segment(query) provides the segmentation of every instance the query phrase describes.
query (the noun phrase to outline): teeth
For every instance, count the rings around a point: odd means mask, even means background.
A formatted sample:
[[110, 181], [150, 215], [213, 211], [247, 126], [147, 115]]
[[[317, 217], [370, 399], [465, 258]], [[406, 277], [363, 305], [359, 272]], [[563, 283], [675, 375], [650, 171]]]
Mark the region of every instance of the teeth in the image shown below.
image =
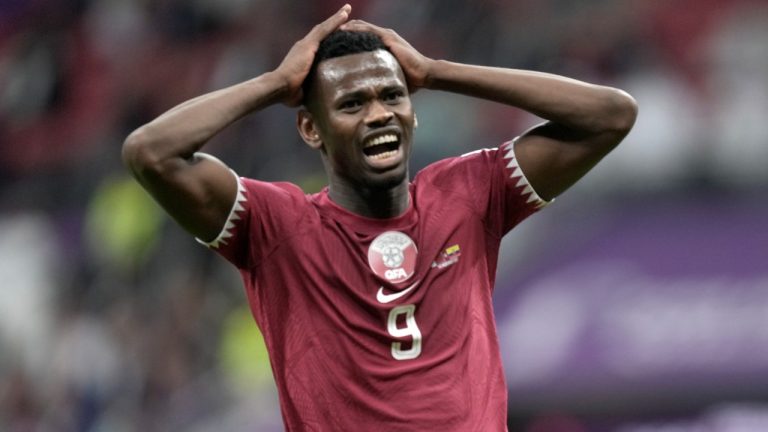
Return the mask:
[[370, 140], [365, 144], [365, 148], [369, 147], [397, 141], [398, 139], [395, 134], [386, 134], [388, 135], [383, 135]]
[[393, 150], [395, 151], [389, 151], [370, 156], [368, 156], [368, 158], [376, 160], [386, 159], [387, 158], [395, 156], [397, 154], [397, 150]]

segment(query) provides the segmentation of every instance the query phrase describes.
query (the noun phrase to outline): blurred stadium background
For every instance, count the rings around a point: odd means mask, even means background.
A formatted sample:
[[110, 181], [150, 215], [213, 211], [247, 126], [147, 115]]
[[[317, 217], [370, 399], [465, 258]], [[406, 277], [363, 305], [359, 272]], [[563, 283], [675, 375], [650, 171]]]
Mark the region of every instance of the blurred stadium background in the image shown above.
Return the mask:
[[[626, 89], [640, 102], [641, 114], [633, 133], [597, 169], [549, 208], [522, 224], [505, 241], [496, 294], [496, 310], [509, 386], [511, 430], [531, 432], [747, 432], [768, 430], [768, 59], [768, 2], [761, 0], [591, 0], [443, 1], [355, 0], [354, 15], [394, 29], [429, 56], [466, 62], [549, 71]], [[119, 158], [121, 142], [131, 130], [187, 98], [257, 75], [276, 66], [293, 42], [340, 5], [330, 1], [223, 0], [0, 0], [0, 431], [281, 431], [282, 427], [266, 354], [248, 311], [237, 272], [174, 226], [125, 173]], [[291, 180], [314, 192], [325, 180], [318, 157], [298, 139], [291, 109], [277, 106], [230, 127], [207, 148], [242, 174], [268, 180]], [[412, 172], [439, 158], [502, 143], [538, 120], [516, 110], [452, 95], [422, 91], [413, 97], [420, 119]]]

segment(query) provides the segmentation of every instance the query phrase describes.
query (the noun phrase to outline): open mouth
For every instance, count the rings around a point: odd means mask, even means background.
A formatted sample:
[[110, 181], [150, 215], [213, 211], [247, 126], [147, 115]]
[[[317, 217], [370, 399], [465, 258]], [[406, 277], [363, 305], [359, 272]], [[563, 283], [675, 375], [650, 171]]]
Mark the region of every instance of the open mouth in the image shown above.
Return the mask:
[[387, 134], [379, 136], [368, 141], [365, 145], [363, 149], [364, 154], [369, 158], [375, 160], [383, 160], [395, 156], [398, 152], [400, 144], [399, 137], [395, 134]]

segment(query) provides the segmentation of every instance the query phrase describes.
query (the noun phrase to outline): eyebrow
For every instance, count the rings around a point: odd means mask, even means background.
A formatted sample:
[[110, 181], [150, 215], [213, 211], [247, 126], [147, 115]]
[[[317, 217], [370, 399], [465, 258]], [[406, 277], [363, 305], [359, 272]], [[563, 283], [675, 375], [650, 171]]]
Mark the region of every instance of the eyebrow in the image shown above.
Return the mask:
[[[366, 89], [356, 90], [347, 92], [341, 91], [338, 96], [334, 98], [334, 102], [338, 102], [342, 101], [346, 99], [363, 98], [367, 97], [370, 92]], [[388, 93], [394, 91], [406, 91], [406, 86], [396, 83], [385, 85], [381, 90], [380, 93]]]

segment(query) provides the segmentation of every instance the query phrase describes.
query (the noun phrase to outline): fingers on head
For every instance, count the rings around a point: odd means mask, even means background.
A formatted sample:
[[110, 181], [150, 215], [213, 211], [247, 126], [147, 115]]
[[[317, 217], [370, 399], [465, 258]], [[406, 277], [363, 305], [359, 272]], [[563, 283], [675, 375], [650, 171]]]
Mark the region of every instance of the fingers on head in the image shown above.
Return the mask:
[[338, 25], [340, 21], [342, 22], [347, 20], [351, 11], [351, 6], [348, 4], [346, 4], [341, 8], [334, 14], [324, 21], [323, 24], [328, 23], [335, 23]]
[[314, 26], [311, 32], [316, 36], [322, 38], [326, 36], [338, 28], [342, 24], [346, 22], [351, 11], [351, 6], [347, 3], [336, 13], [324, 21]]
[[348, 27], [352, 27], [356, 29], [357, 30], [369, 30], [374, 27], [376, 27], [371, 24], [362, 20], [357, 19], [349, 21], [345, 26]]
[[340, 28], [343, 30], [364, 32], [376, 32], [376, 29], [371, 25], [363, 21], [358, 20], [354, 20], [346, 23]]
[[344, 24], [341, 28], [344, 30], [356, 31], [369, 32], [375, 33], [381, 35], [392, 32], [392, 30], [380, 27], [362, 20], [356, 20], [352, 20]]

